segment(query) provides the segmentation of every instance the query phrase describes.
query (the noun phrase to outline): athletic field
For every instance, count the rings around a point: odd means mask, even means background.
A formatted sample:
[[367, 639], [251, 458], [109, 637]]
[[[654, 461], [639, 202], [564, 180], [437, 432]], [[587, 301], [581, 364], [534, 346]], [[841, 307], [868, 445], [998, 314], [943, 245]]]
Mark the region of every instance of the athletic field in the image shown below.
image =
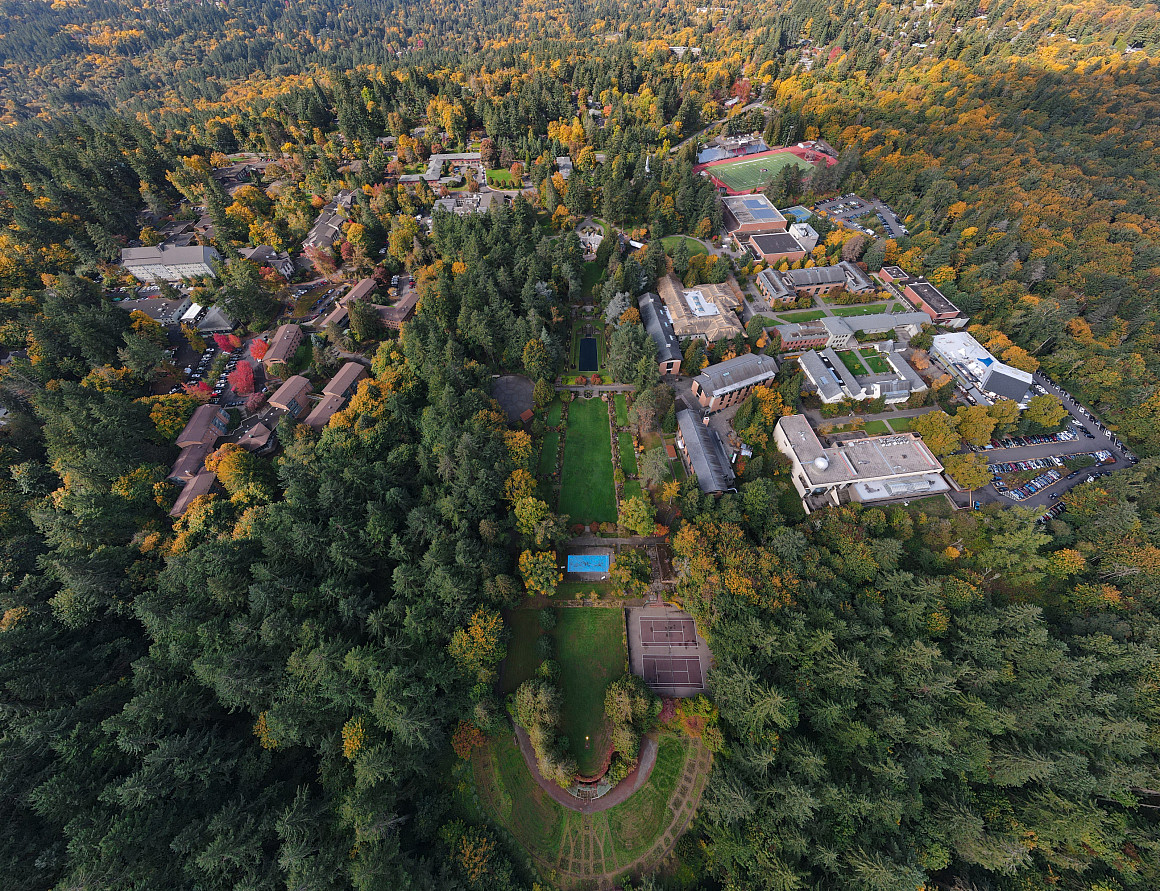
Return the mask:
[[786, 166], [794, 165], [806, 172], [813, 170], [813, 165], [788, 150], [774, 153], [765, 153], [755, 156], [713, 163], [708, 166], [707, 172], [714, 180], [734, 193], [740, 193], [762, 188]]

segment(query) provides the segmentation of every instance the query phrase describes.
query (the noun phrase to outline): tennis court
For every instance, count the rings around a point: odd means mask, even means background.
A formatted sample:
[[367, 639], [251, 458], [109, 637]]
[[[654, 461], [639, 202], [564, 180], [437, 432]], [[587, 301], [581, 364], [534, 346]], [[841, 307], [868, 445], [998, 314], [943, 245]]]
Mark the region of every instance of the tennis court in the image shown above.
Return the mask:
[[674, 619], [641, 617], [640, 621], [641, 635], [641, 644], [648, 646], [671, 646], [680, 647], [697, 646], [696, 630], [694, 621], [690, 619]]
[[786, 166], [797, 166], [804, 172], [812, 171], [814, 166], [791, 152], [783, 151], [772, 154], [762, 154], [753, 157], [715, 163], [707, 167], [707, 173], [721, 185], [736, 193], [749, 191], [763, 187]]
[[680, 687], [703, 688], [703, 679], [699, 657], [683, 657], [643, 655], [644, 678], [647, 684], [665, 687]]

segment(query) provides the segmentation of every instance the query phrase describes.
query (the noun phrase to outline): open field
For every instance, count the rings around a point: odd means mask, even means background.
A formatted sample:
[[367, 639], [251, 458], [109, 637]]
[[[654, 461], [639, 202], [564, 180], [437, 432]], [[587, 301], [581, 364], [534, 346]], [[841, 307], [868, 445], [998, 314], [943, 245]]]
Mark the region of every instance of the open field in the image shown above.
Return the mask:
[[660, 738], [655, 766], [647, 782], [624, 802], [600, 813], [583, 814], [563, 808], [535, 783], [512, 736], [506, 732], [494, 738], [473, 757], [473, 777], [483, 806], [515, 839], [563, 888], [594, 887], [598, 879], [616, 877], [631, 868], [646, 870], [656, 865], [686, 828], [707, 781], [712, 761], [703, 747], [680, 736], [665, 734]]
[[617, 514], [611, 459], [611, 436], [606, 406], [603, 400], [597, 399], [586, 400], [580, 399], [571, 402], [564, 451], [558, 512], [569, 516], [572, 522], [584, 523], [597, 522], [616, 522]]
[[832, 311], [835, 316], [846, 318], [864, 315], [873, 315], [893, 312], [897, 304], [888, 305], [879, 303], [878, 304], [843, 306], [833, 306]]
[[559, 683], [562, 695], [561, 733], [567, 737], [581, 775], [599, 770], [609, 740], [605, 738], [604, 696], [608, 684], [627, 671], [627, 650], [624, 637], [625, 621], [623, 610], [608, 608], [573, 608], [557, 610], [557, 625], [553, 632], [556, 642], [556, 660], [560, 667]]
[[594, 298], [594, 289], [605, 269], [594, 261], [585, 261], [581, 271], [582, 298], [586, 302], [592, 302]]
[[786, 322], [801, 322], [812, 321], [826, 317], [825, 311], [821, 310], [811, 310], [808, 311], [784, 313], [780, 313], [779, 317]]
[[857, 376], [863, 376], [868, 372], [854, 350], [842, 350], [836, 354], [848, 370], [853, 374]]
[[804, 173], [812, 170], [814, 166], [789, 152], [782, 152], [777, 154], [735, 160], [713, 165], [706, 169], [709, 175], [718, 180], [732, 190], [738, 192], [762, 188], [786, 166], [798, 166]]
[[497, 168], [486, 171], [488, 185], [494, 188], [507, 189], [519, 189], [522, 185], [521, 180], [517, 179], [511, 174], [509, 170], [502, 168]]
[[708, 254], [707, 248], [698, 240], [688, 236], [678, 235], [664, 236], [661, 240], [666, 253], [671, 254], [679, 242], [684, 241], [686, 244], [690, 255], [701, 254]]

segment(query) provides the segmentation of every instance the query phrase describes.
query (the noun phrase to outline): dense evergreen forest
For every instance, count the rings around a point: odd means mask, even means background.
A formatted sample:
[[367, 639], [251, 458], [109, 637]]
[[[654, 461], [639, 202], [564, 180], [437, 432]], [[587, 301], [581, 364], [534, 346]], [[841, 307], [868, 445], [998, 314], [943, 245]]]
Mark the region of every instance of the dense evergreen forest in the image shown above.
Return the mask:
[[[699, 812], [667, 870], [644, 888], [1125, 891], [1160, 887], [1160, 330], [1159, 19], [1152, 4], [935, 3], [931, 8], [802, 0], [771, 6], [731, 3], [699, 13], [692, 5], [284, 2], [60, 3], [4, 0], [0, 64], [0, 342], [3, 346], [0, 505], [0, 882], [5, 889], [493, 889], [547, 887], [528, 859], [497, 827], [465, 816], [451, 737], [465, 723], [487, 734], [505, 726], [504, 704], [481, 678], [499, 651], [467, 652], [452, 642], [480, 613], [515, 606], [523, 597], [510, 481], [535, 471], [529, 450], [488, 396], [495, 371], [561, 362], [584, 257], [576, 237], [549, 238], [527, 199], [474, 218], [440, 217], [429, 236], [412, 222], [433, 196], [380, 185], [393, 174], [376, 138], [432, 126], [454, 147], [485, 135], [505, 164], [526, 164], [541, 203], [658, 235], [720, 228], [717, 196], [680, 143], [707, 125], [761, 130], [774, 145], [823, 137], [841, 160], [786, 199], [865, 189], [892, 203], [911, 230], [877, 257], [925, 274], [964, 310], [1092, 405], [1143, 458], [1135, 467], [1073, 490], [1066, 513], [1044, 525], [1021, 509], [932, 517], [915, 510], [840, 508], [802, 520], [779, 509], [779, 468], [754, 465], [735, 493], [712, 499], [687, 482], [674, 495], [678, 592], [714, 649], [712, 691], [724, 740]], [[118, 251], [141, 233], [137, 212], [204, 199], [224, 246], [301, 241], [324, 194], [357, 189], [354, 217], [397, 268], [413, 271], [422, 296], [417, 316], [375, 352], [371, 379], [321, 436], [287, 423], [279, 457], [238, 459], [219, 475], [226, 490], [171, 521], [174, 424], [153, 386], [168, 364], [158, 327], [112, 306]], [[205, 175], [211, 156], [238, 151], [285, 153], [293, 175], [279, 198], [229, 204]], [[657, 248], [626, 256], [604, 249], [600, 303], [651, 288], [665, 260]], [[243, 270], [222, 289], [256, 331], [270, 310]], [[567, 153], [578, 163], [562, 199], [549, 160]]]

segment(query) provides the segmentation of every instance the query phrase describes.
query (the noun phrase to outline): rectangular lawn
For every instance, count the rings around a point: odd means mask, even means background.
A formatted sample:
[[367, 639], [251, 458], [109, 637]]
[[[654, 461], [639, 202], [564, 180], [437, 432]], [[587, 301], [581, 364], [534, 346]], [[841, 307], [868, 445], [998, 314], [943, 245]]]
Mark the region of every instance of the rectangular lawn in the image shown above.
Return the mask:
[[638, 471], [631, 433], [622, 432], [618, 434], [618, 441], [621, 466], [624, 472], [628, 476], [634, 476]]
[[907, 417], [902, 417], [898, 418], [892, 418], [889, 423], [894, 432], [909, 432], [911, 428], [911, 419]]
[[624, 426], [628, 425], [627, 412], [626, 396], [622, 393], [615, 393], [614, 399], [616, 420], [617, 426]]
[[891, 432], [885, 421], [879, 420], [872, 420], [865, 423], [865, 433], [876, 435], [883, 434], [887, 434]]
[[840, 317], [853, 317], [863, 315], [871, 315], [889, 313], [890, 311], [888, 305], [882, 304], [871, 304], [869, 305], [839, 306], [835, 306], [831, 309], [834, 315]]
[[558, 451], [559, 435], [556, 431], [550, 431], [545, 434], [539, 462], [538, 473], [542, 476], [547, 476], [555, 472]]
[[779, 317], [786, 322], [800, 322], [813, 321], [819, 319], [824, 318], [826, 314], [823, 310], [812, 310], [810, 311], [783, 313], [779, 314]]
[[870, 355], [863, 355], [862, 360], [865, 365], [875, 374], [886, 374], [891, 373], [891, 367], [883, 356], [873, 351]]
[[549, 406], [547, 416], [547, 425], [551, 427], [559, 426], [562, 420], [563, 404], [558, 395]]
[[852, 350], [844, 350], [837, 353], [842, 362], [851, 373], [857, 376], [863, 376], [867, 373], [856, 353]]
[[501, 689], [505, 694], [514, 692], [519, 685], [533, 676], [541, 661], [536, 644], [537, 639], [543, 632], [539, 623], [539, 611], [534, 609], [517, 609], [508, 611], [504, 617], [505, 627], [509, 634], [506, 658], [502, 664], [501, 675]]
[[810, 172], [814, 166], [790, 152], [781, 152], [775, 154], [717, 164], [707, 168], [707, 172], [734, 191], [743, 191], [763, 187], [786, 166], [797, 166], [804, 172]]
[[565, 442], [558, 512], [569, 516], [573, 523], [616, 522], [617, 514], [611, 457], [611, 435], [606, 405], [602, 399], [578, 400], [571, 402]]
[[[609, 683], [624, 674], [627, 668], [627, 651], [624, 637], [625, 617], [622, 609], [583, 607], [557, 610], [557, 625], [553, 633], [556, 643], [556, 660], [560, 667], [559, 682], [562, 696], [561, 711], [561, 732], [567, 737], [581, 773], [590, 773], [600, 766], [603, 754], [604, 696]], [[585, 748], [585, 737], [589, 737], [589, 747]]]

